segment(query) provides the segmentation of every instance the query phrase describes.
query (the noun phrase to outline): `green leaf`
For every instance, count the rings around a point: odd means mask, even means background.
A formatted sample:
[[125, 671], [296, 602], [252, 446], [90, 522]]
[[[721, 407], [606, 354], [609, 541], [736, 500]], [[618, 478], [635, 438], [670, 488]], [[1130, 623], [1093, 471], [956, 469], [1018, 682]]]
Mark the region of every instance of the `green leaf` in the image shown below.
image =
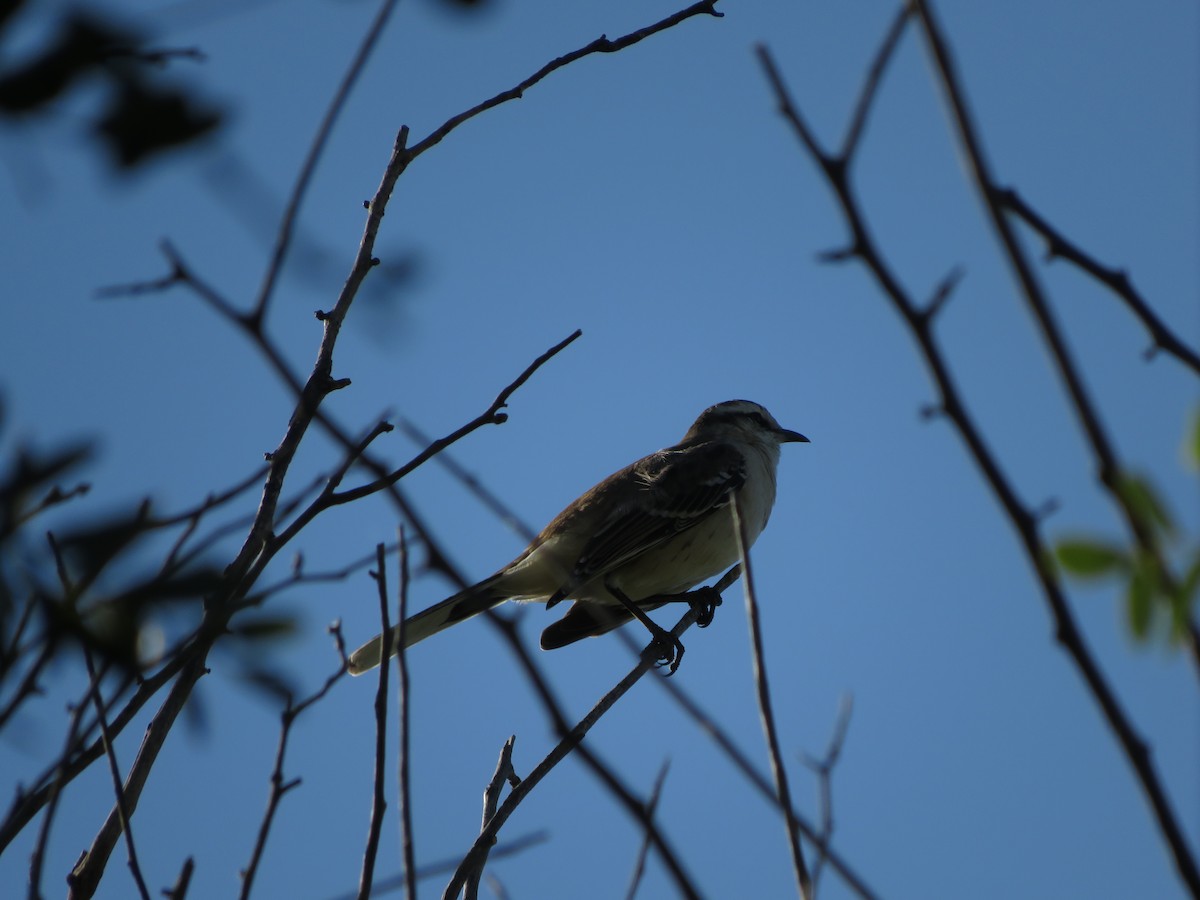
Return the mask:
[[1118, 489], [1135, 516], [1147, 524], [1156, 527], [1163, 535], [1171, 535], [1174, 530], [1174, 524], [1156, 489], [1148, 480], [1140, 476], [1126, 474], [1118, 480]]
[[1090, 539], [1065, 539], [1058, 542], [1055, 548], [1055, 555], [1060, 565], [1069, 573], [1079, 577], [1096, 578], [1129, 568], [1130, 562], [1124, 551], [1119, 547]]
[[1130, 627], [1135, 638], [1142, 640], [1147, 637], [1153, 612], [1153, 588], [1150, 577], [1143, 567], [1138, 567], [1133, 571], [1127, 590], [1127, 613]]
[[1200, 470], [1200, 408], [1193, 412], [1190, 433], [1187, 440], [1187, 446], [1188, 458], [1193, 468]]
[[1193, 553], [1193, 559], [1189, 567], [1179, 585], [1180, 600], [1186, 605], [1195, 601], [1197, 593], [1200, 588], [1200, 546]]
[[1179, 640], [1184, 638], [1190, 626], [1192, 610], [1200, 593], [1200, 547], [1193, 554], [1192, 562], [1179, 583], [1177, 593], [1170, 598], [1172, 625], [1172, 639]]

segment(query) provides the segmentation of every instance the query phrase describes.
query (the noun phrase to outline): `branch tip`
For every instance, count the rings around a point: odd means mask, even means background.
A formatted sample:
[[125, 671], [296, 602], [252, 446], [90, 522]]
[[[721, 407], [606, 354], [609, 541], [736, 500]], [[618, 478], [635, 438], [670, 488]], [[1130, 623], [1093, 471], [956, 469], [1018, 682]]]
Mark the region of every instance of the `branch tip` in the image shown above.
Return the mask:
[[832, 264], [837, 264], [853, 260], [861, 255], [861, 251], [858, 245], [851, 245], [841, 248], [836, 248], [818, 252], [816, 256], [817, 261], [821, 263]]

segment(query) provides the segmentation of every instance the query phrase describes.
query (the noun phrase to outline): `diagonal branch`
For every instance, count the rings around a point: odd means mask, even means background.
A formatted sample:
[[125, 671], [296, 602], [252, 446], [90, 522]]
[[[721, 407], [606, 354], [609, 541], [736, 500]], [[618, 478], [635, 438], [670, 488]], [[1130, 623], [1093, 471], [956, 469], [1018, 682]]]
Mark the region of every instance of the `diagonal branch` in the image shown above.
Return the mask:
[[1195, 374], [1200, 375], [1200, 355], [1185, 343], [1166, 325], [1132, 283], [1130, 277], [1124, 270], [1105, 266], [1084, 251], [1060, 232], [1035, 210], [1012, 188], [994, 190], [997, 204], [1015, 214], [1044, 239], [1048, 258], [1061, 258], [1070, 262], [1112, 291], [1123, 300], [1149, 333], [1154, 343], [1154, 347], [1175, 357]]
[[332, 130], [399, 0], [383, 0], [370, 27], [357, 49], [354, 57], [325, 113], [313, 139], [292, 189], [276, 238], [276, 242], [252, 312], [246, 317], [254, 331], [261, 331], [265, 314], [289, 248], [300, 206]]
[[505, 102], [522, 98], [525, 91], [532, 87], [555, 71], [586, 56], [596, 53], [614, 53], [698, 15], [707, 15], [719, 18], [725, 15], [714, 8], [718, 0], [701, 0], [696, 3], [671, 15], [656, 23], [612, 40], [602, 36], [581, 48], [554, 59], [512, 88], [502, 92], [470, 109], [455, 115], [413, 146], [409, 152], [409, 159], [414, 158], [439, 143], [460, 125], [472, 118]]
[[[561, 737], [558, 743], [509, 794], [483, 829], [462, 861], [443, 893], [443, 900], [454, 900], [496, 840], [499, 830], [523, 800], [552, 769], [573, 751], [577, 752], [640, 823], [673, 877], [681, 895], [692, 898], [701, 896], [642, 802], [632, 796], [605, 764], [581, 743], [591, 727], [638, 681], [655, 666], [655, 659], [644, 654], [630, 672], [623, 678], [574, 726], [568, 726], [560, 705], [517, 636], [515, 628], [493, 612], [489, 619], [501, 631], [541, 699], [544, 707]], [[696, 621], [696, 610], [689, 609], [670, 633], [678, 637]], [[723, 580], [725, 588], [734, 579], [727, 574]]]
[[[100, 692], [100, 678], [97, 674], [90, 650], [85, 645], [84, 652], [86, 667], [91, 685], [91, 699], [96, 710], [115, 792], [115, 805], [129, 855], [129, 867], [140, 897], [144, 900], [149, 900], [150, 896], [142, 874], [129, 821], [131, 811], [126, 802], [122, 785], [119, 767]], [[75, 887], [72, 883], [71, 897], [75, 896]]]
[[848, 164], [860, 145], [868, 115], [873, 107], [886, 69], [895, 52], [912, 12], [908, 3], [903, 3], [897, 11], [881, 45], [870, 65], [864, 84], [861, 89], [837, 158]]

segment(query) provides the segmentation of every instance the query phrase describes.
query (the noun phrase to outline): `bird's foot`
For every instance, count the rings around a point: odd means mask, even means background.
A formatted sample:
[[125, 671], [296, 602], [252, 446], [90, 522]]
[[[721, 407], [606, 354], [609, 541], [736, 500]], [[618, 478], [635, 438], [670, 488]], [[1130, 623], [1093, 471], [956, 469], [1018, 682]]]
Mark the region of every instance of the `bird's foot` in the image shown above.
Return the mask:
[[699, 628], [706, 628], [712, 623], [715, 613], [715, 609], [722, 604], [722, 595], [712, 587], [706, 586], [690, 592], [687, 596], [687, 601], [696, 616], [696, 623]]
[[677, 636], [655, 624], [651, 630], [652, 638], [643, 653], [643, 658], [653, 660], [658, 667], [668, 667], [667, 676], [672, 675], [677, 671], [684, 655], [685, 647]]

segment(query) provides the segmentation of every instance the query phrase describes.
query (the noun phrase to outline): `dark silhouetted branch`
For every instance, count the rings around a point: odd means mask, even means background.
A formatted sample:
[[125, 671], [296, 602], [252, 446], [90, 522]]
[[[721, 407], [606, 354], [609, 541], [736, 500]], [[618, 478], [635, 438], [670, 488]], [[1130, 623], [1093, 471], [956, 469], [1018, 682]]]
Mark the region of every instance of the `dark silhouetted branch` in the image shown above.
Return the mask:
[[[651, 846], [651, 839], [648, 833], [644, 836], [635, 860], [629, 886], [626, 892], [626, 900], [634, 900], [644, 872], [647, 856]], [[646, 812], [648, 819], [654, 817], [669, 768], [669, 761], [664, 761], [655, 780], [646, 803]]]
[[1054, 227], [1036, 211], [1012, 188], [997, 188], [993, 192], [997, 203], [1019, 217], [1045, 241], [1048, 259], [1062, 258], [1071, 263], [1108, 288], [1123, 300], [1150, 335], [1156, 348], [1173, 356], [1195, 374], [1200, 375], [1200, 355], [1180, 339], [1162, 320], [1132, 283], [1129, 276], [1124, 270], [1105, 266], [1084, 251]]

